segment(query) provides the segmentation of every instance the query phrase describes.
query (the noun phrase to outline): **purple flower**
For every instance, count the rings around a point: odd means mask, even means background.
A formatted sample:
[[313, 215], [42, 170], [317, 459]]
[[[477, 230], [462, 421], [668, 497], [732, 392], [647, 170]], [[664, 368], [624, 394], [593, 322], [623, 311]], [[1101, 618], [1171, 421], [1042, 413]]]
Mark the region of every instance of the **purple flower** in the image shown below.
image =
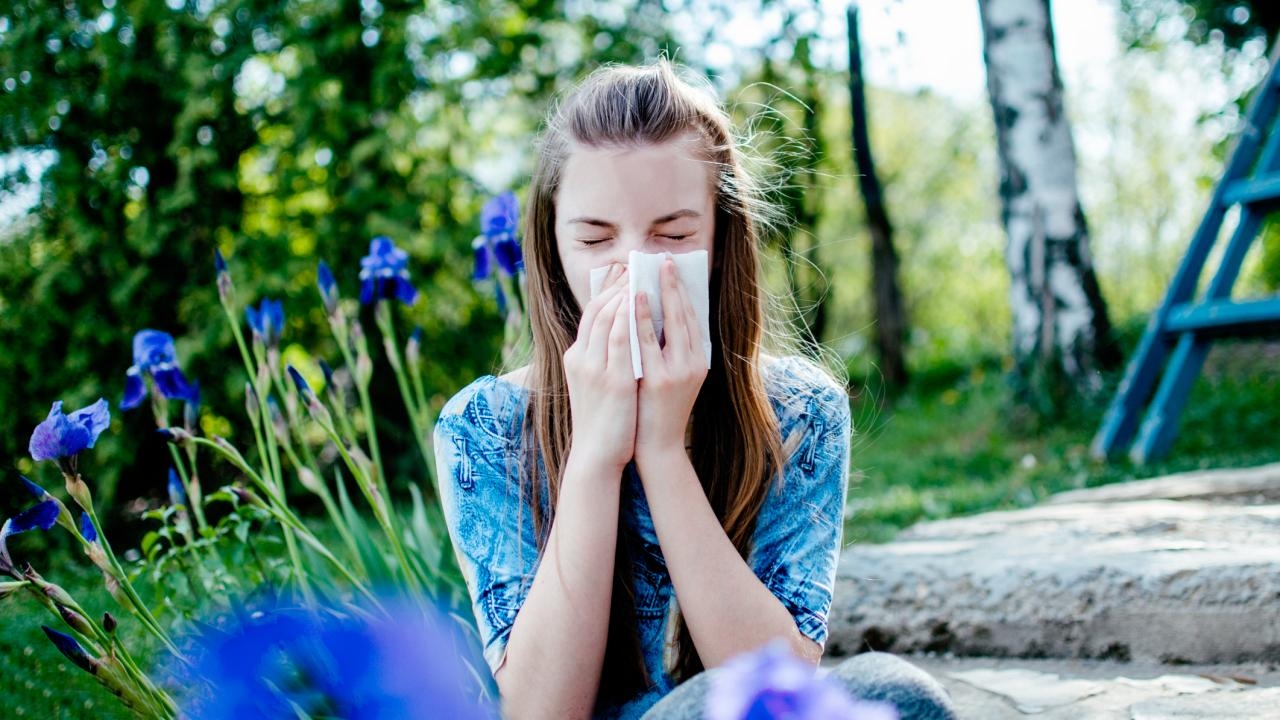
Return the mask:
[[256, 339], [260, 339], [267, 347], [277, 347], [284, 325], [284, 315], [282, 302], [268, 299], [263, 299], [260, 305], [260, 309], [256, 309], [251, 306], [246, 307], [245, 314], [248, 322]]
[[83, 670], [96, 675], [95, 660], [74, 637], [42, 625], [42, 629], [48, 638], [62, 654]]
[[40, 486], [24, 476], [20, 475], [19, 476], [27, 490], [34, 496], [37, 501], [43, 501], [52, 499], [52, 496]]
[[96, 403], [67, 415], [62, 412], [62, 401], [54, 402], [47, 418], [34, 429], [29, 444], [30, 455], [35, 461], [52, 460], [58, 462], [65, 472], [74, 472], [74, 460], [77, 454], [94, 446], [97, 438], [109, 426], [110, 418], [107, 400], [99, 399]]
[[185, 490], [181, 481], [176, 471], [170, 467], [168, 474], [168, 481], [167, 490], [169, 499], [171, 506], [177, 507], [181, 506], [185, 507], [187, 500]]
[[497, 720], [497, 708], [480, 700], [478, 681], [464, 666], [465, 649], [457, 635], [447, 630], [448, 619], [435, 614], [430, 618], [407, 608], [391, 612], [391, 618], [368, 619], [374, 615], [338, 618], [330, 614], [277, 609], [258, 614], [227, 631], [205, 639], [203, 652], [194, 654], [194, 672], [217, 691], [203, 697], [193, 697], [180, 715], [211, 720], [318, 715], [367, 719], [431, 717], [458, 718], [462, 720]]
[[704, 718], [711, 720], [896, 720], [897, 712], [882, 703], [856, 701], [839, 686], [817, 675], [812, 667], [793, 657], [781, 643], [773, 643], [754, 652], [742, 655], [726, 663], [718, 674], [713, 675], [706, 699]]
[[337, 309], [339, 296], [336, 280], [330, 268], [325, 261], [321, 260], [317, 268], [317, 285], [326, 311], [329, 315], [333, 315]]
[[81, 535], [87, 542], [92, 543], [98, 542], [98, 534], [91, 518], [86, 511], [81, 513], [80, 531]]
[[299, 394], [303, 401], [309, 403], [314, 396], [314, 394], [306, 380], [296, 368], [290, 363], [286, 368], [288, 374], [294, 383]]
[[60, 513], [59, 503], [52, 499], [47, 499], [25, 510], [14, 517], [5, 521], [0, 528], [0, 572], [7, 573], [13, 571], [13, 564], [7, 548], [7, 541], [10, 536], [36, 529], [48, 530], [55, 524]]
[[359, 275], [361, 282], [361, 304], [367, 304], [386, 299], [398, 299], [407, 305], [412, 305], [417, 296], [417, 291], [409, 281], [408, 256], [406, 252], [396, 247], [390, 239], [384, 236], [378, 236], [371, 241], [368, 255], [361, 259], [362, 268]]
[[481, 280], [492, 276], [494, 263], [505, 276], [514, 276], [523, 268], [522, 251], [517, 238], [518, 220], [518, 202], [513, 192], [507, 191], [491, 199], [481, 211], [481, 235], [474, 240], [472, 246], [475, 253], [475, 269], [473, 275], [473, 280]]
[[133, 365], [127, 370], [124, 397], [120, 406], [123, 411], [137, 407], [147, 395], [147, 388], [143, 376], [148, 373], [152, 378], [159, 392], [166, 398], [187, 400], [192, 390], [178, 365], [173, 337], [167, 333], [149, 329], [145, 329], [135, 334], [133, 341]]

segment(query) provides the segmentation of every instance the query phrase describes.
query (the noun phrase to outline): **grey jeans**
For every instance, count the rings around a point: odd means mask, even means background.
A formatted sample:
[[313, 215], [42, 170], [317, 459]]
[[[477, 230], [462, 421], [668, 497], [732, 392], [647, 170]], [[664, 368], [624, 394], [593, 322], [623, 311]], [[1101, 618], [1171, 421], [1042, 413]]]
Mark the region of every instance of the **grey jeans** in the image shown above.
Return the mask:
[[[855, 698], [889, 703], [897, 710], [900, 720], [956, 720], [957, 716], [948, 693], [936, 680], [919, 668], [891, 654], [874, 652], [857, 655], [832, 668], [827, 676], [845, 687]], [[703, 716], [705, 697], [711, 678], [718, 670], [712, 669], [696, 676], [683, 683], [661, 700], [644, 715], [642, 720], [700, 720]]]

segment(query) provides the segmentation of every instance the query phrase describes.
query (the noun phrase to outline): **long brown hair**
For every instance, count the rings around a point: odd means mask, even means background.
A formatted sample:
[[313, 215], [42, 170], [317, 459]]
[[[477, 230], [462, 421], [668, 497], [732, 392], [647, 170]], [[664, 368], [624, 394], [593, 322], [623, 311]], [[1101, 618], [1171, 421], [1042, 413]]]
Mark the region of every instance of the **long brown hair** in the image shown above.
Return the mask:
[[[747, 559], [757, 518], [773, 479], [780, 475], [784, 457], [779, 430], [758, 367], [765, 328], [765, 301], [758, 248], [763, 204], [736, 145], [729, 118], [710, 91], [683, 79], [666, 59], [641, 67], [606, 66], [590, 75], [553, 110], [543, 133], [530, 189], [524, 231], [533, 350], [526, 382], [531, 392], [524, 434], [523, 484], [541, 552], [552, 518], [573, 431], [562, 356], [575, 339], [581, 312], [573, 296], [558, 255], [555, 232], [555, 201], [566, 159], [575, 144], [590, 147], [635, 147], [662, 143], [691, 135], [698, 140], [703, 159], [716, 169], [714, 261], [710, 279], [710, 325], [713, 336], [713, 361], [693, 410], [691, 460], [717, 518], [742, 558]], [[630, 547], [633, 540], [620, 522], [614, 576], [614, 590], [600, 699], [623, 700], [648, 685], [636, 628]], [[679, 682], [704, 669], [683, 616], [677, 616], [675, 676]], [[548, 487], [538, 487], [538, 460], [545, 470]]]

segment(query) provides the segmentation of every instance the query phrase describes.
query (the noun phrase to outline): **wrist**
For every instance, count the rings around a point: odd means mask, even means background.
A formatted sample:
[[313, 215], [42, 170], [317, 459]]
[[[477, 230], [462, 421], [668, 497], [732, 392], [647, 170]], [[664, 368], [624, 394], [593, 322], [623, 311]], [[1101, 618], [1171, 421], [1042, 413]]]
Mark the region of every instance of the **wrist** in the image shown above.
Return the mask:
[[622, 459], [615, 457], [609, 457], [606, 453], [571, 446], [565, 461], [564, 471], [567, 475], [571, 469], [575, 472], [589, 476], [619, 480], [626, 466], [630, 459]]
[[673, 469], [692, 465], [687, 450], [681, 442], [677, 440], [665, 443], [658, 443], [650, 445], [637, 445], [635, 458], [637, 469], [643, 479], [645, 476], [656, 477], [663, 475]]

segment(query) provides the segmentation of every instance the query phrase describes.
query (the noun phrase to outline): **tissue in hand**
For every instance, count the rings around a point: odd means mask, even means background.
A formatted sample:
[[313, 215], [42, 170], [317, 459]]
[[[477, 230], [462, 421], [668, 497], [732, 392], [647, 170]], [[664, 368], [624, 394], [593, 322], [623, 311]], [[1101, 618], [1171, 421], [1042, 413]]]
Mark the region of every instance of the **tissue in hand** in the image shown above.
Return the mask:
[[[657, 336], [661, 343], [663, 336], [663, 314], [660, 279], [660, 270], [664, 259], [669, 256], [673, 258], [677, 275], [697, 316], [708, 367], [710, 369], [712, 348], [709, 327], [708, 255], [705, 249], [681, 254], [630, 252], [628, 263], [630, 306], [630, 341], [633, 372], [637, 379], [643, 377], [643, 372], [637, 330], [634, 299], [638, 292], [646, 292]], [[591, 270], [590, 287], [592, 297], [599, 293], [608, 272], [608, 265]]]

